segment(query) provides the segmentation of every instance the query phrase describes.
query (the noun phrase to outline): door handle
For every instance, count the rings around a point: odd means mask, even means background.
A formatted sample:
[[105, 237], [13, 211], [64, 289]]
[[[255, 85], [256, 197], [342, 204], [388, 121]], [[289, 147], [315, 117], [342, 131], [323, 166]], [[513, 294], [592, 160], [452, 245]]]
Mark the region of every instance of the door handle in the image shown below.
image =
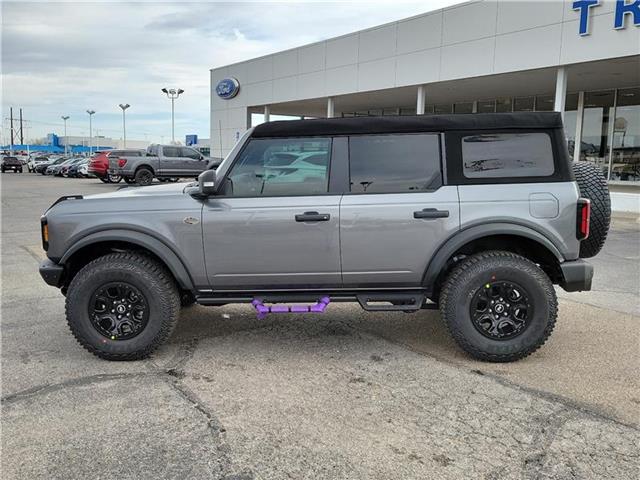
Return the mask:
[[445, 218], [449, 217], [449, 210], [440, 210], [433, 208], [426, 208], [420, 211], [414, 211], [413, 216], [416, 219], [428, 219]]
[[308, 222], [329, 221], [330, 219], [330, 214], [321, 214], [315, 211], [311, 211], [309, 212], [304, 212], [303, 214], [299, 214], [295, 215], [296, 222]]

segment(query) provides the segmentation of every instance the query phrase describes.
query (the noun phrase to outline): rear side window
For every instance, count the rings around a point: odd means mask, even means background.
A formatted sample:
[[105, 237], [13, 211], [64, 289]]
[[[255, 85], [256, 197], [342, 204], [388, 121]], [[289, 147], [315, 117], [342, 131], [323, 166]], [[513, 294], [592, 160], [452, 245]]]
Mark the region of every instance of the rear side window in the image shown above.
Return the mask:
[[350, 191], [356, 193], [395, 193], [424, 191], [436, 189], [442, 185], [442, 178], [440, 164], [440, 148], [438, 134], [400, 134], [398, 135], [372, 135], [349, 137]]
[[163, 154], [165, 157], [174, 158], [180, 158], [181, 156], [181, 149], [178, 147], [163, 147]]
[[462, 146], [463, 176], [470, 179], [497, 178], [538, 177], [550, 176], [554, 174], [554, 158], [550, 136], [546, 133], [536, 132], [529, 133], [490, 133], [462, 136]]

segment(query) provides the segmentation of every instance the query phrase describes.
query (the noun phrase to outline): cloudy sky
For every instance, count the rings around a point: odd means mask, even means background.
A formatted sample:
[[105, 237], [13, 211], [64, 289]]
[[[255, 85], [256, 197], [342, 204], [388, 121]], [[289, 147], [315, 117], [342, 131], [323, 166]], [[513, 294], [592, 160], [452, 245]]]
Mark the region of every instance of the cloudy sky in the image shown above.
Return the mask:
[[401, 0], [370, 1], [311, 2], [158, 2], [2, 2], [2, 71], [3, 143], [8, 143], [8, 125], [9, 107], [23, 108], [23, 115], [28, 121], [27, 138], [43, 137], [50, 132], [62, 133], [61, 115], [70, 115], [68, 135], [88, 135], [88, 108], [95, 110], [94, 133], [119, 139], [122, 135], [119, 102], [133, 105], [127, 112], [127, 138], [155, 141], [170, 141], [170, 103], [160, 90], [164, 86], [178, 86], [186, 91], [176, 104], [176, 139], [183, 140], [187, 132], [209, 137], [209, 69], [267, 54], [458, 3], [454, 0], [405, 1]]

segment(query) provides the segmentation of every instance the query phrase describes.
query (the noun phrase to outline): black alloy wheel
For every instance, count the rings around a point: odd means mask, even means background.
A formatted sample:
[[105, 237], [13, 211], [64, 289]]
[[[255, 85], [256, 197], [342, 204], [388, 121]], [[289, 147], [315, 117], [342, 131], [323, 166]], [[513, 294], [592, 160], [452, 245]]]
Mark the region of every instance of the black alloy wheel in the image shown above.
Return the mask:
[[480, 333], [488, 338], [496, 340], [507, 340], [518, 336], [529, 326], [529, 320], [533, 314], [533, 308], [529, 300], [529, 296], [525, 289], [516, 283], [508, 281], [499, 281], [483, 284], [476, 292], [470, 304], [470, 316], [475, 327]]
[[149, 305], [143, 294], [134, 286], [125, 282], [110, 282], [98, 288], [93, 294], [88, 306], [91, 323], [100, 334], [111, 340], [125, 340], [135, 337], [146, 327], [149, 317]]

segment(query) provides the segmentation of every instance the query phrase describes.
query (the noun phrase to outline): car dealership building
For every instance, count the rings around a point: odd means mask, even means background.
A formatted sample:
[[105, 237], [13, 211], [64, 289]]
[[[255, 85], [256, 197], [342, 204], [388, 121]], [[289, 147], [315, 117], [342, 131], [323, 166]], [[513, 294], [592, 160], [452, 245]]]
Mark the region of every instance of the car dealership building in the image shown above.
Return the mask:
[[632, 192], [640, 185], [640, 0], [504, 1], [481, 0], [468, 2], [365, 30], [211, 70], [211, 155], [220, 157], [228, 153], [242, 132], [251, 126], [252, 119], [268, 120], [275, 115], [302, 117], [334, 117], [528, 111], [563, 111], [566, 135], [573, 158], [597, 163], [614, 186]]

